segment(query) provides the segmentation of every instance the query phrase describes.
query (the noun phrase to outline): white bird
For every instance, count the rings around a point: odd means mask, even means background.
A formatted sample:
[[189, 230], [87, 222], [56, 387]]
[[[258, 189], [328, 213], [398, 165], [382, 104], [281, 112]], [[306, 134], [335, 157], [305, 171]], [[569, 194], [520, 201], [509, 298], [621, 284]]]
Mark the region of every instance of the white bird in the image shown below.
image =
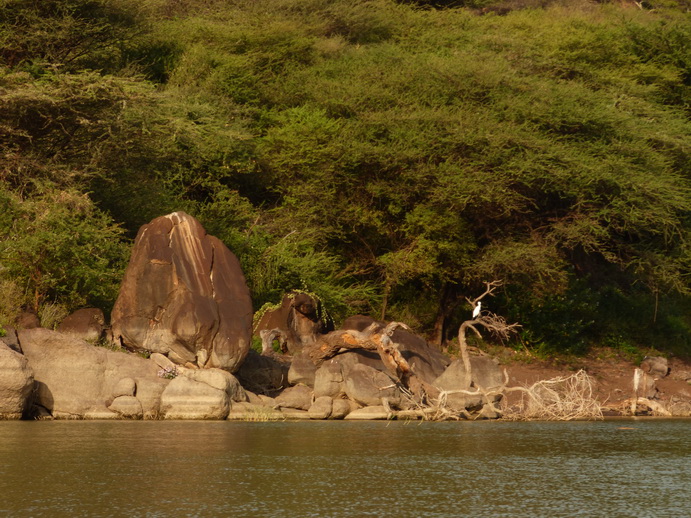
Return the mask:
[[473, 318], [474, 319], [478, 317], [481, 311], [481, 303], [479, 300], [475, 308], [474, 309], [472, 316]]

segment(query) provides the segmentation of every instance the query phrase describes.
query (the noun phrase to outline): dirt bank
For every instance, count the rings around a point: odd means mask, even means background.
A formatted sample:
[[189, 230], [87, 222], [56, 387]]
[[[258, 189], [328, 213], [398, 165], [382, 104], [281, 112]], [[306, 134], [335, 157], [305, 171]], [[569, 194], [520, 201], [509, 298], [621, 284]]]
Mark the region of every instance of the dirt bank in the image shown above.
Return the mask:
[[[572, 374], [582, 369], [590, 376], [593, 382], [593, 396], [604, 408], [605, 412], [614, 413], [628, 409], [633, 393], [634, 371], [639, 365], [616, 350], [602, 348], [592, 351], [588, 356], [583, 357], [555, 360], [542, 360], [508, 350], [503, 351], [499, 356], [500, 361], [506, 369], [509, 377], [509, 386], [529, 386], [538, 381]], [[691, 415], [691, 363], [678, 358], [668, 358], [669, 372], [665, 377], [654, 377], [654, 395], [651, 399], [671, 411], [675, 415]], [[513, 394], [507, 399], [510, 403], [521, 395]]]

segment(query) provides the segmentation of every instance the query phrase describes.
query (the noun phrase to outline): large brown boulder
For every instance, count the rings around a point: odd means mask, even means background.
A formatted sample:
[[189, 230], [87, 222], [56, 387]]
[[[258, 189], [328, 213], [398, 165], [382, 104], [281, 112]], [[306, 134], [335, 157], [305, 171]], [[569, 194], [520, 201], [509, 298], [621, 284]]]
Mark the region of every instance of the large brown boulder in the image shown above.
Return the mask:
[[76, 311], [65, 318], [60, 324], [57, 329], [61, 333], [92, 342], [95, 342], [100, 339], [104, 331], [105, 319], [102, 310], [95, 308], [84, 308]]
[[26, 357], [11, 349], [0, 341], [0, 419], [20, 419], [27, 410], [33, 390], [34, 382], [33, 372], [29, 366]]
[[121, 395], [124, 384], [134, 381], [136, 398], [141, 405], [143, 417], [153, 418], [158, 415], [161, 394], [169, 380], [158, 377], [159, 366], [152, 360], [91, 345], [83, 340], [75, 339], [54, 331], [38, 328], [20, 331], [19, 336], [23, 351], [33, 371], [36, 384], [36, 404], [45, 408], [55, 417], [64, 418], [119, 417], [118, 412], [107, 408]]
[[[293, 291], [285, 295], [280, 306], [266, 311], [261, 316], [254, 329], [255, 336], [261, 337], [263, 341], [267, 340], [266, 335], [261, 332], [278, 331], [274, 336], [280, 341], [283, 351], [295, 354], [315, 343], [321, 334], [325, 334], [333, 330], [333, 322], [319, 299], [305, 292]], [[265, 349], [270, 349], [271, 344], [264, 344]]]
[[250, 348], [252, 321], [252, 307], [249, 291], [238, 260], [220, 240], [207, 234], [199, 222], [183, 212], [176, 212], [154, 220], [140, 229], [134, 247], [112, 315], [112, 337], [130, 349], [163, 353], [178, 364], [195, 363], [201, 367], [217, 367], [234, 373], [242, 363]]

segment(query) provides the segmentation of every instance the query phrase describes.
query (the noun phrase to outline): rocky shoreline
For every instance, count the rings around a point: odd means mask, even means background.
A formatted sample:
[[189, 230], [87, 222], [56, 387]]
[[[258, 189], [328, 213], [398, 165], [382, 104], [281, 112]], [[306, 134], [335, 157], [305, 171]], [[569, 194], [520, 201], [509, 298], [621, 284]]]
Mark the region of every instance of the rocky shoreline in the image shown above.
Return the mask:
[[[452, 360], [399, 322], [380, 322], [365, 316], [350, 317], [336, 330], [317, 297], [303, 292], [289, 292], [280, 304], [258, 315], [253, 326], [250, 294], [236, 257], [218, 239], [207, 235], [199, 223], [187, 214], [176, 213], [156, 219], [140, 230], [109, 325], [99, 309], [85, 308], [67, 317], [56, 330], [40, 328], [35, 315], [27, 314], [0, 339], [0, 419], [189, 419], [266, 421], [284, 419], [428, 419], [597, 419], [607, 415], [691, 415], [691, 392], [683, 379], [674, 400], [662, 401], [656, 385], [671, 371], [665, 358], [651, 358], [630, 370], [636, 386], [622, 392], [617, 405], [606, 405], [593, 391], [599, 382], [582, 370], [573, 374], [549, 379], [547, 369], [528, 385], [520, 376], [509, 376], [496, 360], [478, 351]], [[479, 312], [463, 326], [495, 326], [503, 320]], [[261, 353], [250, 349], [252, 340], [261, 341]]]
[[[521, 419], [509, 411], [519, 395], [506, 393], [500, 406], [506, 414], [492, 412], [483, 395], [447, 394], [446, 414], [421, 411], [422, 407], [411, 398], [404, 398], [393, 377], [362, 362], [377, 363], [376, 359], [362, 351], [345, 351], [318, 367], [301, 354], [262, 356], [251, 350], [244, 365], [235, 375], [218, 368], [198, 369], [176, 365], [161, 353], [152, 353], [148, 359], [134, 353], [95, 346], [83, 339], [47, 329], [35, 328], [12, 333], [0, 340], [0, 419], [148, 419], [238, 420], [251, 421], [347, 419], [352, 420], [394, 419]], [[689, 374], [667, 375], [664, 359], [643, 362], [645, 381], [640, 388], [634, 411], [630, 394], [598, 380], [593, 397], [600, 399], [601, 416], [581, 416], [585, 419], [636, 416], [667, 417], [691, 417], [691, 384], [679, 378]], [[473, 365], [486, 382], [493, 377], [499, 384], [502, 373], [496, 361], [486, 356], [472, 356]], [[453, 387], [453, 377], [462, 372], [462, 361], [449, 363], [437, 385]], [[555, 376], [551, 369], [534, 366], [531, 370], [534, 384], [541, 376]], [[517, 377], [521, 377], [514, 367], [508, 369]], [[541, 419], [525, 414], [524, 419]], [[523, 371], [523, 386], [528, 385]], [[610, 391], [603, 399], [604, 389]], [[626, 384], [622, 373], [621, 383]]]

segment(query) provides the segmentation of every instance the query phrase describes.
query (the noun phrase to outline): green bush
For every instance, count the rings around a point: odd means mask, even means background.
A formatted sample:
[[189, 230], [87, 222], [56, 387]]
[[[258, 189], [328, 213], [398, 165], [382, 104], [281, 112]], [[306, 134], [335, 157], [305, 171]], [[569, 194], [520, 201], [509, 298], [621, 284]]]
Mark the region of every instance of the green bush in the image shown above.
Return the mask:
[[[419, 331], [450, 329], [466, 317], [465, 297], [475, 295], [486, 280], [504, 279], [508, 296], [495, 306], [524, 324], [524, 339], [558, 351], [583, 351], [591, 341], [615, 336], [635, 346], [669, 335], [668, 346], [688, 350], [690, 325], [681, 311], [662, 311], [674, 300], [688, 307], [690, 169], [688, 14], [671, 3], [649, 10], [574, 1], [471, 2], [430, 10], [388, 0], [305, 0], [147, 2], [84, 0], [33, 2], [14, 0], [2, 4], [0, 17], [0, 142], [6, 152], [0, 159], [3, 235], [17, 237], [21, 251], [4, 239], [2, 280], [13, 283], [33, 306], [111, 299], [122, 237], [117, 221], [131, 238], [143, 222], [178, 209], [195, 215], [239, 255], [256, 305], [278, 301], [285, 290], [303, 289], [319, 294], [338, 319], [358, 311], [411, 321]], [[71, 242], [104, 260], [69, 253], [67, 237], [74, 226], [98, 246], [73, 237]], [[642, 302], [657, 296], [658, 318], [643, 317]], [[627, 301], [625, 310], [603, 319], [619, 296]], [[634, 321], [637, 338], [619, 333]]]

